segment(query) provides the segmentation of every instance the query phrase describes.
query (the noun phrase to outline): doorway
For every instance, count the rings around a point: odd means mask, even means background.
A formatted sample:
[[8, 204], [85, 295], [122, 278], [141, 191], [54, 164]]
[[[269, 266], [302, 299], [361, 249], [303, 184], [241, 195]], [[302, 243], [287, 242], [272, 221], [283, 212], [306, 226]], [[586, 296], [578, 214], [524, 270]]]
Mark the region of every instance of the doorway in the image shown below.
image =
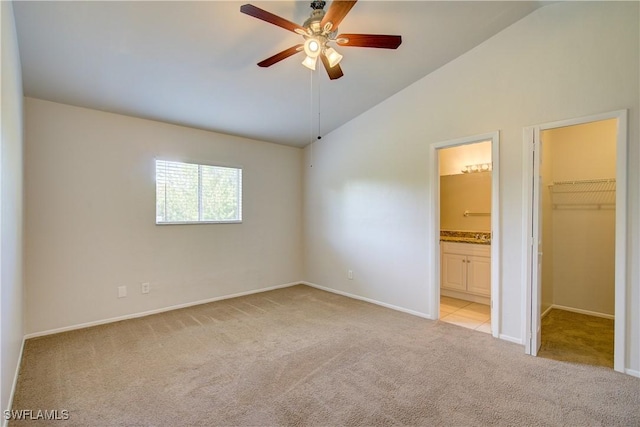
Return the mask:
[[[430, 278], [429, 294], [432, 317], [435, 321], [460, 309], [472, 304], [487, 304], [487, 309], [490, 316], [490, 326], [479, 324], [471, 328], [490, 332], [495, 338], [500, 336], [499, 303], [500, 299], [499, 278], [499, 190], [499, 132], [495, 132], [432, 144], [430, 148], [431, 184], [430, 199], [432, 208], [429, 226], [431, 233], [429, 248], [432, 268]], [[484, 176], [490, 180], [490, 216], [482, 209], [463, 208], [458, 206], [455, 214], [471, 223], [484, 220], [489, 224], [489, 230], [475, 232], [468, 236], [475, 244], [456, 247], [451, 256], [441, 256], [441, 239], [442, 219], [451, 227], [451, 218], [441, 218], [441, 180], [440, 161], [443, 150], [459, 147], [477, 145], [482, 143], [489, 144], [490, 156], [489, 161], [473, 161], [468, 158], [458, 159], [459, 165], [446, 167], [460, 175], [477, 175], [473, 178], [482, 180], [481, 173], [491, 171], [490, 176]], [[448, 286], [450, 296], [466, 298], [458, 302], [452, 301], [449, 311], [440, 313], [441, 285], [443, 277], [447, 279], [447, 273], [449, 281], [456, 284]], [[471, 250], [472, 253], [462, 253], [458, 249]], [[442, 261], [451, 260], [450, 265]], [[444, 263], [446, 270], [441, 271]], [[450, 246], [449, 242], [442, 243]], [[460, 287], [459, 292], [454, 289]]]
[[[624, 372], [624, 349], [626, 242], [626, 110], [606, 114], [530, 127], [524, 130], [525, 148], [524, 178], [525, 186], [525, 266], [526, 300], [525, 341], [527, 354], [563, 357], [557, 350], [567, 343], [565, 356], [573, 357], [573, 361], [611, 366], [610, 361], [600, 357], [608, 351], [606, 341], [613, 337], [613, 366], [615, 370]], [[571, 328], [566, 325], [583, 325], [587, 322], [602, 333], [601, 342], [583, 326]], [[556, 354], [549, 353], [548, 346], [541, 348], [545, 332]], [[580, 347], [575, 342], [589, 342], [591, 347], [601, 346], [600, 352]], [[613, 327], [613, 316], [617, 319], [612, 337], [605, 336]], [[607, 147], [606, 138], [612, 140]], [[565, 340], [572, 333], [572, 339]]]

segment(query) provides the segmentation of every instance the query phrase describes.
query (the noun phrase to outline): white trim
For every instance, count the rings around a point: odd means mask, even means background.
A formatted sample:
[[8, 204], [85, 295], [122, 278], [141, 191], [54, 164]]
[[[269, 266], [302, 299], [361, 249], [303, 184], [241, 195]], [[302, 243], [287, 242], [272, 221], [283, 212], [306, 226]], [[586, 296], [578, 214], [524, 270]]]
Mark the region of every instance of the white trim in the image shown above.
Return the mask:
[[[556, 309], [582, 314], [603, 318], [610, 319], [615, 319], [614, 315], [603, 313], [586, 310], [565, 306], [553, 304], [549, 309]], [[543, 317], [545, 316], [540, 316]]]
[[632, 376], [640, 378], [640, 371], [636, 370], [629, 369], [625, 369], [625, 373]]
[[521, 339], [509, 336], [504, 334], [500, 334], [498, 338], [502, 339], [502, 340], [510, 342], [516, 344], [522, 345], [523, 343], [523, 341]]
[[545, 311], [541, 313], [541, 319], [542, 319], [548, 315], [552, 309], [556, 308], [553, 304], [549, 306]]
[[529, 336], [531, 355], [536, 356], [541, 344], [542, 335], [540, 309], [542, 301], [542, 280], [541, 269], [542, 263], [541, 255], [540, 236], [542, 232], [542, 206], [541, 201], [542, 189], [541, 184], [542, 174], [541, 169], [543, 148], [539, 129], [534, 128], [533, 135], [533, 150], [532, 203], [532, 229], [530, 247], [532, 258], [531, 280], [532, 286], [531, 301], [529, 304], [531, 311], [531, 320], [536, 319], [535, 323], [532, 322], [531, 334]]
[[438, 144], [433, 144], [429, 147], [428, 166], [431, 171], [429, 183], [430, 205], [432, 209], [428, 209], [430, 216], [427, 226], [427, 245], [428, 263], [431, 267], [427, 285], [427, 295], [431, 298], [429, 310], [434, 320], [440, 318], [440, 232], [439, 228], [440, 222], [440, 211], [439, 207], [440, 193], [440, 187], [439, 182], [440, 178], [439, 165]]
[[501, 305], [502, 299], [500, 290], [501, 266], [500, 250], [501, 246], [500, 231], [501, 224], [500, 223], [501, 214], [500, 205], [500, 154], [499, 146], [500, 138], [499, 131], [493, 132], [492, 143], [492, 192], [491, 239], [492, 241], [491, 248], [491, 326], [494, 337], [500, 337]]
[[522, 262], [523, 263], [522, 274], [522, 281], [525, 285], [525, 291], [522, 295], [522, 307], [521, 312], [524, 313], [525, 320], [522, 324], [521, 337], [522, 335], [525, 345], [525, 354], [532, 354], [532, 348], [531, 337], [533, 329], [532, 320], [532, 312], [531, 299], [533, 290], [532, 285], [532, 234], [533, 220], [532, 209], [533, 187], [533, 165], [534, 131], [533, 127], [523, 128], [523, 142], [524, 140], [522, 171], [523, 175], [523, 183], [522, 187], [523, 191], [522, 240], [524, 246]]
[[[26, 339], [27, 338], [23, 337], [19, 353], [18, 362], [16, 367], [13, 381], [12, 386], [7, 405], [9, 406], [6, 409], [12, 409], [13, 403], [19, 375], [25, 344]], [[8, 426], [9, 420], [4, 420], [2, 426], [7, 427]]]
[[366, 302], [387, 308], [419, 317], [431, 320], [436, 320], [431, 315], [417, 311], [393, 305], [368, 298], [330, 288], [324, 286], [318, 285], [314, 283], [304, 281], [300, 283], [311, 287], [336, 294], [350, 298]]
[[[626, 309], [627, 285], [627, 266], [628, 262], [627, 245], [627, 204], [628, 192], [627, 185], [628, 181], [627, 152], [628, 127], [627, 122], [628, 110], [624, 109], [595, 115], [541, 124], [525, 128], [522, 132], [525, 146], [523, 152], [523, 218], [523, 277], [525, 288], [524, 302], [525, 330], [525, 336], [530, 333], [532, 324], [531, 306], [533, 287], [531, 273], [532, 266], [531, 245], [528, 235], [532, 235], [533, 222], [527, 220], [531, 218], [533, 207], [532, 198], [533, 194], [532, 181], [534, 165], [530, 148], [530, 132], [538, 132], [545, 130], [582, 124], [611, 119], [617, 119], [616, 154], [616, 215], [615, 248], [615, 317], [619, 320], [615, 322], [614, 343], [614, 371], [626, 373], [626, 354], [627, 350], [626, 335], [626, 325], [629, 316]], [[531, 354], [531, 347], [528, 343], [525, 350], [527, 354]]]
[[301, 281], [298, 281], [290, 283], [263, 288], [227, 295], [175, 305], [165, 307], [148, 311], [136, 313], [95, 321], [43, 331], [27, 334], [25, 335], [25, 339], [33, 338], [95, 326], [136, 318], [143, 317], [160, 313], [189, 307], [208, 303], [223, 300], [259, 293], [298, 285], [306, 283]]
[[182, 225], [188, 225], [211, 224], [241, 224], [244, 222], [241, 220], [230, 220], [226, 221], [185, 221], [179, 222], [181, 221], [173, 222], [155, 222], [155, 225], [161, 226]]
[[614, 313], [619, 321], [615, 322], [614, 337], [614, 369], [622, 373], [626, 367], [626, 323], [628, 318], [626, 309], [627, 287], [627, 265], [628, 261], [627, 246], [628, 241], [627, 230], [627, 222], [628, 176], [627, 161], [628, 127], [627, 119], [629, 110], [620, 110], [610, 118], [618, 118], [616, 149], [616, 210], [615, 241], [615, 292]]
[[438, 153], [439, 149], [465, 145], [490, 140], [492, 153], [492, 191], [491, 214], [491, 307], [491, 328], [493, 337], [500, 338], [501, 296], [500, 279], [501, 275], [500, 266], [500, 217], [499, 142], [500, 136], [498, 131], [434, 143], [429, 146], [429, 167], [431, 171], [431, 176], [429, 189], [430, 197], [431, 214], [427, 229], [429, 257], [429, 263], [432, 267], [429, 277], [428, 294], [431, 298], [430, 311], [433, 318], [437, 320], [440, 316], [439, 310], [440, 288], [440, 252], [439, 248], [440, 228], [440, 216], [439, 212], [440, 200], [440, 191], [439, 158]]

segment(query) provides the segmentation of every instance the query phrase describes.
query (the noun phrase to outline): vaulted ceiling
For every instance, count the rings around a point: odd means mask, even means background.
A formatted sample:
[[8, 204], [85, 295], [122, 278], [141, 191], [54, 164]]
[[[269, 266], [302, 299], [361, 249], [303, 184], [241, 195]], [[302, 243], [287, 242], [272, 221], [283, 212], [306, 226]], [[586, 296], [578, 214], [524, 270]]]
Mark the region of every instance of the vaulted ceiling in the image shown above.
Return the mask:
[[[104, 2], [15, 2], [14, 7], [23, 72], [23, 85], [26, 96], [300, 147], [333, 130], [481, 43], [544, 4], [536, 1], [406, 1], [372, 1], [360, 0], [340, 25], [340, 32], [402, 35], [402, 45], [396, 50], [344, 47], [336, 47], [344, 56], [341, 66], [345, 77], [330, 81], [321, 66], [314, 73], [300, 64], [305, 55], [299, 54], [267, 68], [259, 68], [256, 63], [301, 41], [301, 36], [239, 12], [244, 1]], [[310, 14], [309, 1], [250, 1], [254, 5], [301, 25]]]

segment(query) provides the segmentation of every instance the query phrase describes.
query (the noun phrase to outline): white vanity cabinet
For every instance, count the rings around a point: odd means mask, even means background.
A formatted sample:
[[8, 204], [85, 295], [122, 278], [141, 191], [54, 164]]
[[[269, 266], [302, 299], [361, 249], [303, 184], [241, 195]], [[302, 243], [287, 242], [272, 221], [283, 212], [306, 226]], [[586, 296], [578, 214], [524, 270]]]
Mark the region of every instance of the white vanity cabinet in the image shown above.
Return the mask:
[[491, 254], [490, 245], [449, 242], [441, 242], [441, 287], [443, 295], [479, 302], [485, 302], [486, 297], [490, 297], [491, 287]]

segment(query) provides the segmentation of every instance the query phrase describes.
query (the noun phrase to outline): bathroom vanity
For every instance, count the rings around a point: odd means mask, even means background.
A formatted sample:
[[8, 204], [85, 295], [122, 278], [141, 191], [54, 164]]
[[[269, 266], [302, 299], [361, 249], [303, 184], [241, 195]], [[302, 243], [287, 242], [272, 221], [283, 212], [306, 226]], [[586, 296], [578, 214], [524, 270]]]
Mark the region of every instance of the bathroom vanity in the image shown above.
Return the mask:
[[441, 236], [440, 252], [441, 266], [441, 295], [486, 304], [490, 304], [491, 284], [491, 250], [489, 233], [480, 233], [458, 232], [465, 234], [458, 236]]

